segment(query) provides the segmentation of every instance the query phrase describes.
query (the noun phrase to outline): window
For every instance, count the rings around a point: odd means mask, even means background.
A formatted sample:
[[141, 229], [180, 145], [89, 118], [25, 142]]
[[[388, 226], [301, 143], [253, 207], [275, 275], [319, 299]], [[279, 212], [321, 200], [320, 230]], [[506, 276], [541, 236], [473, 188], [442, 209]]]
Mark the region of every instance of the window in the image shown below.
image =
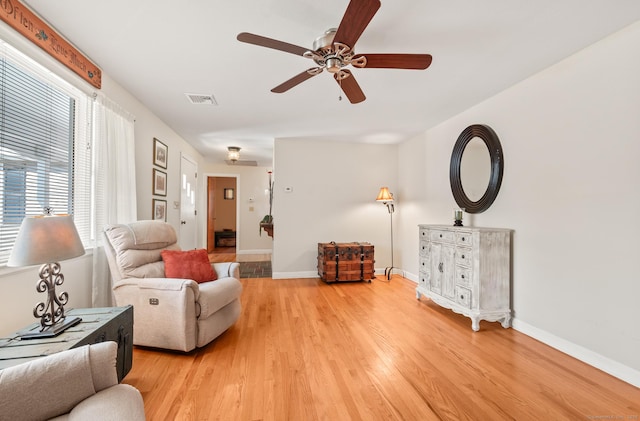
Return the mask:
[[90, 171], [91, 165], [88, 139], [91, 103], [87, 95], [62, 80], [0, 40], [0, 264], [6, 263], [18, 232], [21, 223], [25, 216], [42, 214], [44, 208], [51, 208], [55, 214], [73, 214], [79, 232], [86, 245], [90, 237]]

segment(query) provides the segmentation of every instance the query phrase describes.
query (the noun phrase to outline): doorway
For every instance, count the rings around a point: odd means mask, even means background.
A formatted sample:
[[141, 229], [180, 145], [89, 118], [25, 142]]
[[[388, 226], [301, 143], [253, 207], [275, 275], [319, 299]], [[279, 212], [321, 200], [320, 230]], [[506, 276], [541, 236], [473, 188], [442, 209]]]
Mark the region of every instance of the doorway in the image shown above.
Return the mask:
[[238, 200], [237, 181], [237, 177], [221, 176], [209, 176], [207, 179], [207, 250], [209, 254], [233, 254], [235, 258], [237, 243], [237, 206]]

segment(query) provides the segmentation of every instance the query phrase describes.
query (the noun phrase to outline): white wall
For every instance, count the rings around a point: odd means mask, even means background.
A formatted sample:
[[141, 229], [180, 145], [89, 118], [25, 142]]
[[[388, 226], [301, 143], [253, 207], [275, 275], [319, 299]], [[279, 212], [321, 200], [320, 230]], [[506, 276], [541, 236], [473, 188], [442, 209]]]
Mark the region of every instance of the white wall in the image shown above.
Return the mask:
[[640, 206], [640, 138], [640, 53], [640, 22], [627, 28], [403, 144], [399, 148], [400, 183], [405, 201], [400, 242], [403, 252], [400, 265], [414, 275], [418, 273], [416, 225], [420, 223], [451, 223], [452, 209], [456, 206], [449, 188], [448, 171], [451, 152], [459, 133], [470, 124], [481, 123], [491, 126], [499, 136], [504, 150], [505, 171], [501, 190], [490, 210], [472, 217], [472, 225], [511, 228], [515, 230], [513, 249], [513, 307], [517, 328], [586, 358], [636, 384], [640, 384], [640, 304], [640, 278], [637, 267], [640, 231], [635, 213]]
[[[396, 191], [397, 168], [396, 163], [397, 149], [396, 145], [368, 145], [297, 139], [275, 139], [274, 168], [276, 179], [274, 195], [274, 227], [273, 278], [306, 277], [317, 276], [317, 242], [371, 242], [375, 248], [376, 269], [390, 265], [390, 236], [389, 215], [385, 207], [374, 201], [381, 186], [388, 186], [398, 199], [396, 218], [402, 213], [403, 199]], [[285, 192], [284, 188], [292, 188], [290, 193]]]

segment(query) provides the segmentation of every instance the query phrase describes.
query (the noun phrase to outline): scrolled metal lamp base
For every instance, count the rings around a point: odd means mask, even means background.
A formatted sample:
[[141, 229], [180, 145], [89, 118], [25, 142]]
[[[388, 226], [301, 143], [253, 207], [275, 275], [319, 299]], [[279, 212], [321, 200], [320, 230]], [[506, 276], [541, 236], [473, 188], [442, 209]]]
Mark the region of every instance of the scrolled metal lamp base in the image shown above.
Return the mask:
[[20, 339], [31, 339], [55, 337], [67, 329], [80, 323], [82, 319], [78, 317], [74, 317], [67, 320], [64, 311], [64, 306], [68, 301], [68, 292], [63, 292], [56, 296], [55, 287], [62, 285], [64, 281], [64, 277], [61, 272], [60, 263], [46, 263], [41, 266], [39, 274], [39, 279], [36, 286], [36, 291], [47, 293], [47, 301], [38, 303], [34, 308], [33, 312], [33, 316], [40, 319], [40, 330], [35, 327], [29, 331], [21, 334]]

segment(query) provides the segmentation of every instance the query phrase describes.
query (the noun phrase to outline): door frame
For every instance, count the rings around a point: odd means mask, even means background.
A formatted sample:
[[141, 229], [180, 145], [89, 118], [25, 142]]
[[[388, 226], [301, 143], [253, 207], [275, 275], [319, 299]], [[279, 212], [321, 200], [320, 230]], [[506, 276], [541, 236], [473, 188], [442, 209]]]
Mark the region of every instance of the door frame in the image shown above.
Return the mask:
[[207, 248], [208, 228], [208, 222], [209, 206], [207, 198], [208, 192], [208, 181], [210, 177], [214, 177], [235, 178], [236, 180], [236, 253], [240, 250], [242, 225], [240, 217], [240, 203], [242, 196], [240, 178], [240, 174], [222, 173], [205, 173], [201, 176], [203, 177], [202, 188], [202, 201], [205, 205], [203, 211], [203, 222], [201, 232], [205, 242], [204, 247]]

